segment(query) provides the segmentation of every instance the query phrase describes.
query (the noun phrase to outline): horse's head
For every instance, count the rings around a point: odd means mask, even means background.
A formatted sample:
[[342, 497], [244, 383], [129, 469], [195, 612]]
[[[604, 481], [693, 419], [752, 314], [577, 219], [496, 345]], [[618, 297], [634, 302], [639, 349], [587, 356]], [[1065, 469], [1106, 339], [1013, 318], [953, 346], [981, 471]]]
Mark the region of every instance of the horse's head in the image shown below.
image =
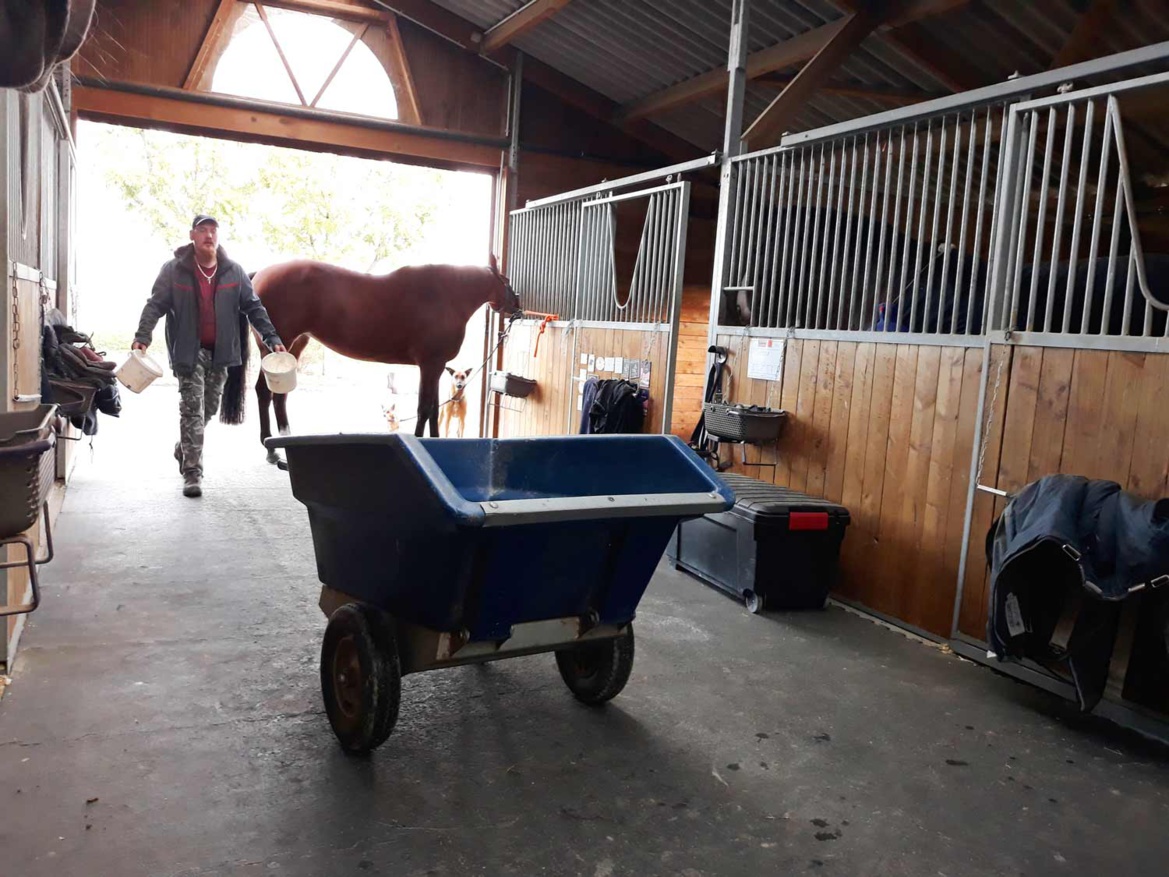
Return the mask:
[[490, 254], [490, 270], [498, 285], [493, 289], [488, 302], [491, 307], [505, 316], [509, 316], [520, 311], [519, 300], [507, 277], [499, 272], [497, 261], [494, 254]]

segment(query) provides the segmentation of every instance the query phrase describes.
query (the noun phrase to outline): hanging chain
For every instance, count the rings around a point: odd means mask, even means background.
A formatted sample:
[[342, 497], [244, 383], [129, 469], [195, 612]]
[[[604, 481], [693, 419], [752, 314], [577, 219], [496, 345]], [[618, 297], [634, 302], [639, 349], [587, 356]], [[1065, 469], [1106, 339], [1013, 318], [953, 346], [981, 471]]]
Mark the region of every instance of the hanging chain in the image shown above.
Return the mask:
[[993, 420], [995, 407], [997, 402], [1005, 364], [1010, 355], [1010, 345], [1002, 345], [1002, 353], [1000, 357], [991, 399], [987, 409], [987, 415], [983, 431], [978, 463], [975, 479], [975, 487], [981, 484], [987, 450], [989, 445], [990, 431]]
[[15, 352], [19, 351], [21, 344], [21, 327], [19, 307], [19, 288], [15, 271], [12, 276], [12, 298], [11, 303], [12, 325], [12, 350]]

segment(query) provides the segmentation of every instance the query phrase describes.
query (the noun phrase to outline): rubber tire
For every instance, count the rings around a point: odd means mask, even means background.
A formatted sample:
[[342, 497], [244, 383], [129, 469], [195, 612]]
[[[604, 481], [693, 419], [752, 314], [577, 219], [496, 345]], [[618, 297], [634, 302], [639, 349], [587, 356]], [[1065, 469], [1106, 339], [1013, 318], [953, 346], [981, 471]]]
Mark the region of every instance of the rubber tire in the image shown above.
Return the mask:
[[750, 590], [743, 592], [744, 604], [748, 611], [752, 614], [759, 614], [765, 610], [766, 606], [765, 600], [762, 595]]
[[[320, 672], [323, 701], [331, 726], [343, 749], [350, 754], [368, 754], [388, 738], [398, 718], [401, 694], [401, 673], [395, 633], [391, 618], [379, 610], [364, 604], [346, 604], [334, 612], [327, 625], [321, 649]], [[359, 691], [350, 691], [345, 704], [337, 689], [334, 663], [339, 651], [357, 661], [361, 670]]]
[[566, 686], [579, 701], [589, 705], [601, 705], [618, 695], [628, 682], [633, 666], [635, 650], [633, 628], [629, 625], [626, 632], [620, 636], [555, 652], [557, 667]]

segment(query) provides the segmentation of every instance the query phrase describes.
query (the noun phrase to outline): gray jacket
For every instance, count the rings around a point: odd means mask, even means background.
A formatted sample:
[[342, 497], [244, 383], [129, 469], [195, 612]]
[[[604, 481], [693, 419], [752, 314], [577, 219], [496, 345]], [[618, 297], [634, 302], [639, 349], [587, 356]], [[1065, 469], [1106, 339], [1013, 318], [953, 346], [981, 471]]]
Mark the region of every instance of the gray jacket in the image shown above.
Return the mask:
[[[154, 328], [161, 317], [167, 316], [165, 335], [171, 367], [177, 375], [194, 369], [200, 347], [198, 282], [195, 276], [194, 245], [188, 244], [175, 250], [175, 258], [164, 264], [154, 284], [151, 296], [144, 308], [134, 340], [149, 346]], [[249, 278], [240, 265], [229, 259], [221, 246], [217, 250], [218, 268], [214, 279], [215, 291], [216, 340], [212, 362], [218, 366], [230, 367], [241, 364], [241, 314], [247, 318], [269, 348], [282, 343], [265, 309], [253, 289]]]

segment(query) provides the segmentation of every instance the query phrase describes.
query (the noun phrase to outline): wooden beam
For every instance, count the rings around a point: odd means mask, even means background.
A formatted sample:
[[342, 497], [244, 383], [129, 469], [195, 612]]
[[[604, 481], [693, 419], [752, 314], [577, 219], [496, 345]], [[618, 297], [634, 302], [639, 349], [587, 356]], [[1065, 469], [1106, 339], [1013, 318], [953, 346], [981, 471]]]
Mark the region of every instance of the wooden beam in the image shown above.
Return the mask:
[[[751, 54], [747, 58], [746, 76], [751, 79], [808, 61], [843, 28], [846, 19], [841, 19]], [[728, 79], [727, 69], [717, 69], [697, 76], [649, 95], [624, 107], [620, 116], [626, 120], [641, 119], [725, 91]]]
[[182, 87], [188, 90], [200, 88], [208, 67], [224, 36], [225, 28], [231, 17], [237, 0], [220, 0], [218, 7], [205, 34], [195, 59], [184, 80]]
[[371, 0], [377, 5], [413, 22], [418, 25], [429, 30], [469, 51], [478, 52], [483, 36], [482, 30], [470, 22], [429, 0]]
[[791, 82], [748, 127], [743, 137], [752, 149], [773, 145], [777, 138], [805, 104], [810, 96], [824, 83], [873, 31], [879, 22], [875, 14], [862, 10], [848, 17], [841, 28], [800, 71]]
[[[671, 159], [681, 161], [700, 156], [702, 150], [685, 140], [647, 122], [628, 122], [615, 118], [620, 105], [592, 89], [556, 70], [529, 57], [525, 57], [524, 78], [593, 117], [615, 126]], [[469, 22], [428, 0], [371, 0], [379, 5], [467, 50], [478, 53], [483, 33]], [[511, 46], [504, 46], [491, 54], [490, 59], [510, 68], [516, 53]]]
[[[807, 62], [834, 39], [849, 19], [845, 17], [748, 55], [746, 72], [749, 79], [756, 79], [764, 75]], [[622, 116], [627, 119], [642, 118], [725, 91], [728, 75], [726, 69], [716, 69], [668, 87], [623, 107]], [[946, 13], [967, 4], [970, 0], [893, 0], [878, 24], [883, 27], [903, 27], [918, 20]], [[850, 3], [853, 11], [859, 11], [860, 3]]]
[[1049, 69], [1055, 69], [1087, 60], [1093, 57], [1116, 10], [1118, 0], [1093, 0], [1080, 17], [1068, 40], [1053, 59]]
[[300, 101], [303, 106], [308, 106], [308, 102], [302, 90], [289, 61], [286, 56], [272, 26], [263, 3], [258, 0], [254, 4], [266, 28]]
[[[944, 96], [943, 94], [910, 89], [898, 89], [874, 87], [837, 82], [820, 85], [819, 91], [839, 96], [863, 99], [894, 105], [909, 105]], [[755, 80], [755, 84], [766, 87], [784, 88], [793, 81], [795, 77], [772, 74]]]
[[76, 85], [73, 90], [73, 104], [81, 118], [111, 123], [180, 131], [186, 133], [376, 158], [388, 158], [454, 167], [475, 167], [490, 170], [498, 169], [503, 146], [447, 137], [422, 129], [411, 131], [379, 123], [351, 124], [335, 120], [307, 118], [301, 109], [299, 115], [232, 105], [233, 100], [193, 99], [178, 89], [152, 89], [152, 94]]
[[512, 42], [519, 37], [554, 15], [566, 6], [571, 0], [532, 0], [492, 27], [484, 34], [481, 50], [486, 54]]
[[309, 106], [316, 107], [320, 99], [323, 95], [350, 54], [357, 42], [362, 39], [369, 26], [368, 24], [362, 24], [354, 33], [346, 48], [337, 61], [314, 97]]
[[264, 0], [269, 6], [330, 17], [335, 19], [372, 24], [383, 24], [391, 18], [391, 14], [383, 9], [377, 9], [353, 0]]
[[387, 24], [390, 58], [395, 71], [394, 82], [400, 89], [400, 97], [404, 106], [399, 106], [399, 116], [412, 124], [423, 125], [424, 120], [415, 84], [405, 49], [397, 23], [396, 17], [392, 16]]
[[906, 55], [945, 87], [956, 93], [971, 90], [986, 84], [968, 69], [955, 61], [954, 56], [940, 46], [919, 23], [911, 23], [883, 34], [885, 40]]

